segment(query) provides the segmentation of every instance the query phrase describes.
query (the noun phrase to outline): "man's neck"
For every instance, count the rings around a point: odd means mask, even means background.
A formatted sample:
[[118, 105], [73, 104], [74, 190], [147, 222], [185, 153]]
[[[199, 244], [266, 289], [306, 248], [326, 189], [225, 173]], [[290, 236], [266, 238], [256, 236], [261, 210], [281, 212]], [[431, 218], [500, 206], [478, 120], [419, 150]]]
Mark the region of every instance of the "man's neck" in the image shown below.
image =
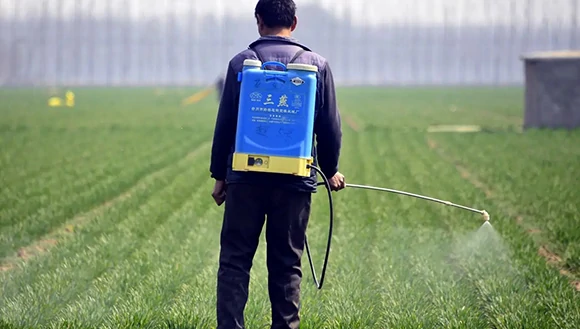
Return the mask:
[[283, 29], [269, 29], [265, 31], [264, 32], [262, 36], [266, 37], [267, 36], [286, 37], [291, 37], [291, 30], [286, 28], [281, 28]]

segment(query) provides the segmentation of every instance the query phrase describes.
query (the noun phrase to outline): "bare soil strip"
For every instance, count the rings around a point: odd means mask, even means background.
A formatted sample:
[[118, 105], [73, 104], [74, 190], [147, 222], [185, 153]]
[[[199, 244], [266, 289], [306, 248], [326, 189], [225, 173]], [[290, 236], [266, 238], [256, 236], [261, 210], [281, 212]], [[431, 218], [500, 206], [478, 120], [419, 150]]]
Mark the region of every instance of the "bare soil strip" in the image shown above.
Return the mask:
[[344, 118], [345, 123], [353, 130], [356, 132], [360, 132], [360, 127], [352, 117], [348, 115], [345, 115]]

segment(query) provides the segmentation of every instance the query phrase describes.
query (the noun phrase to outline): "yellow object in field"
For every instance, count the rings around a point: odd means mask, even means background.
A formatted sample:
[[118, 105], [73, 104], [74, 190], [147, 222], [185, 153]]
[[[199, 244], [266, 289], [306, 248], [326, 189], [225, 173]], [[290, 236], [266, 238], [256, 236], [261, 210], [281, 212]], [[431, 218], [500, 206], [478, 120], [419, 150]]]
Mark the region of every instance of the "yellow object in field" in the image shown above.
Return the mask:
[[70, 107], [74, 107], [75, 103], [75, 96], [73, 92], [71, 91], [67, 91], [65, 95], [65, 99], [63, 100], [62, 98], [58, 97], [52, 97], [48, 99], [48, 106], [51, 107], [60, 107], [65, 106]]
[[58, 97], [50, 97], [48, 101], [48, 105], [51, 107], [58, 107], [62, 106], [62, 99]]
[[75, 96], [73, 92], [71, 91], [67, 91], [66, 96], [66, 105], [69, 107], [74, 107], [75, 103]]

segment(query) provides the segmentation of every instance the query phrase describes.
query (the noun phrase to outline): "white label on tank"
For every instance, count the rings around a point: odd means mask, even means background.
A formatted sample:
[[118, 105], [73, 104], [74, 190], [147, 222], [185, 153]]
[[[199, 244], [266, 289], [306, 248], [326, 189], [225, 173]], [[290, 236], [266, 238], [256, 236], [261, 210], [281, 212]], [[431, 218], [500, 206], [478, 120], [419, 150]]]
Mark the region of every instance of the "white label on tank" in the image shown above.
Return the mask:
[[292, 107], [297, 108], [301, 108], [302, 106], [302, 100], [300, 95], [294, 95], [294, 99], [292, 103]]
[[303, 81], [300, 77], [294, 77], [291, 81], [295, 86], [299, 86], [303, 84], [304, 83], [304, 79]]
[[272, 94], [268, 94], [266, 98], [266, 101], [262, 104], [267, 105], [274, 105], [274, 103], [272, 99]]
[[288, 102], [288, 96], [284, 94], [285, 95], [280, 96], [279, 100], [278, 107], [288, 107], [287, 100]]
[[250, 98], [252, 102], [260, 102], [262, 99], [262, 94], [258, 92], [254, 92], [250, 94]]

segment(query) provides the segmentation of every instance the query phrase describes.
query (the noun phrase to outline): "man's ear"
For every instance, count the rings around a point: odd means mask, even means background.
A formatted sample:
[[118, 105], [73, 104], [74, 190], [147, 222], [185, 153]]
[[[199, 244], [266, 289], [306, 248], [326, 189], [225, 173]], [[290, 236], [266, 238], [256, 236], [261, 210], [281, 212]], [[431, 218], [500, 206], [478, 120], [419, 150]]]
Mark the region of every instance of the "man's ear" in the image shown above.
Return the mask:
[[298, 21], [297, 16], [294, 16], [293, 24], [291, 26], [291, 31], [294, 31], [296, 29], [297, 23]]

